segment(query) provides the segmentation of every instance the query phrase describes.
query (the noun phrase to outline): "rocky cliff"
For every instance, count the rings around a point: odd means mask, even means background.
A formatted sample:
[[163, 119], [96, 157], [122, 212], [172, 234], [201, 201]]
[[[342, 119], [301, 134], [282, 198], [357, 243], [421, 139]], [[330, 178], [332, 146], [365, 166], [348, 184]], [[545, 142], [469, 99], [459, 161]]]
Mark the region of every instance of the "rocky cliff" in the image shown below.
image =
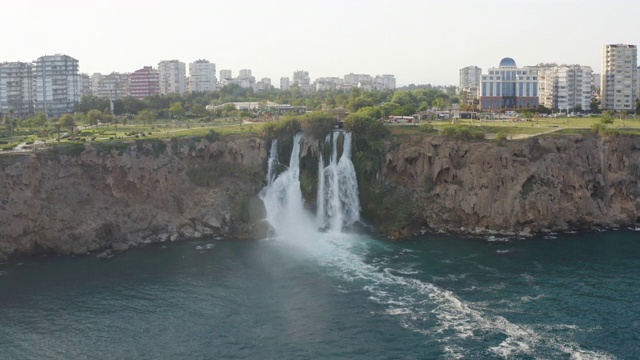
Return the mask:
[[261, 189], [267, 154], [264, 140], [252, 137], [227, 137], [213, 142], [205, 138], [167, 141], [140, 141], [131, 144], [115, 143], [97, 143], [84, 146], [68, 146], [31, 154], [3, 154], [0, 159], [0, 258], [5, 254], [52, 252], [66, 254], [81, 253], [104, 248], [125, 249], [130, 246], [142, 243], [220, 235], [249, 236], [244, 204]]
[[[213, 236], [252, 237], [261, 203], [254, 198], [263, 185], [268, 149], [265, 139], [247, 136], [228, 136], [220, 139], [206, 138], [165, 141], [151, 140], [132, 143], [99, 143], [58, 148], [31, 154], [1, 154], [0, 163], [0, 261], [8, 255], [43, 252], [80, 253], [106, 248], [121, 249], [143, 243]], [[364, 218], [385, 232], [403, 236], [421, 228], [439, 231], [483, 234], [492, 233], [532, 233], [548, 230], [584, 229], [608, 226], [632, 226], [639, 220], [640, 137], [620, 136], [608, 138], [589, 135], [549, 136], [517, 141], [457, 141], [440, 137], [406, 136], [389, 143], [379, 170], [359, 179]], [[302, 153], [308, 172], [317, 169], [317, 143], [305, 141]], [[303, 183], [309, 183], [305, 192], [313, 196], [315, 176], [302, 173]]]
[[519, 141], [458, 141], [435, 137], [404, 137], [395, 148], [387, 153], [383, 170], [384, 181], [390, 186], [403, 189], [403, 194], [411, 200], [410, 222], [439, 231], [471, 233], [526, 233], [550, 230], [587, 229], [598, 227], [634, 226], [640, 214], [640, 187], [637, 179], [640, 174], [640, 137], [629, 136], [601, 137], [591, 135], [537, 137]]

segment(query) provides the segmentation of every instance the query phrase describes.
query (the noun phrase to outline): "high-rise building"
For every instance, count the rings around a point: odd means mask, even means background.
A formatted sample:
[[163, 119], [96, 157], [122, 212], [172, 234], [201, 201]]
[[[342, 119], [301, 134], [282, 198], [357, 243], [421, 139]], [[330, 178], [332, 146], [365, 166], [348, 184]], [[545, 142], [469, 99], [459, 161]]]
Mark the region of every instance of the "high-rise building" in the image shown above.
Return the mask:
[[396, 87], [396, 80], [394, 75], [388, 74], [385, 74], [381, 75], [377, 75], [373, 80], [374, 84], [374, 88], [378, 90], [386, 90], [395, 89]]
[[358, 87], [364, 85], [372, 83], [372, 79], [371, 75], [367, 74], [359, 74], [349, 73], [351, 74], [344, 75], [344, 85], [347, 87]]
[[273, 87], [271, 84], [271, 79], [269, 78], [262, 78], [260, 81], [256, 82], [254, 90], [258, 93], [262, 93], [262, 92], [271, 90]]
[[186, 92], [186, 68], [185, 63], [175, 60], [170, 60], [166, 61], [161, 61], [158, 65], [159, 81], [161, 94], [167, 94], [174, 93], [182, 95]]
[[459, 90], [462, 96], [462, 98], [465, 102], [469, 102], [478, 98], [478, 91], [480, 84], [482, 73], [482, 68], [475, 66], [468, 66], [459, 70], [459, 77], [460, 75], [459, 84]]
[[91, 95], [92, 93], [91, 77], [87, 74], [86, 73], [83, 73], [79, 74], [79, 89], [81, 99], [83, 95]]
[[105, 76], [100, 73], [95, 73], [90, 76], [91, 86], [91, 92], [93, 95], [97, 95], [97, 90], [99, 87], [99, 83], [102, 79]]
[[590, 105], [592, 90], [592, 70], [589, 66], [571, 65], [562, 65], [539, 69], [539, 103], [547, 108], [561, 111], [590, 110]]
[[93, 94], [96, 96], [107, 98], [111, 100], [119, 100], [129, 95], [130, 91], [130, 74], [113, 72], [113, 73], [103, 76], [100, 79], [97, 83], [97, 88], [93, 89]]
[[223, 86], [233, 79], [232, 74], [232, 70], [226, 69], [222, 69], [224, 70], [220, 70], [220, 82]]
[[290, 79], [287, 77], [281, 77], [280, 80], [280, 90], [284, 91], [289, 89], [289, 83]]
[[79, 61], [67, 55], [59, 54], [49, 56], [43, 56], [34, 61], [35, 65], [33, 72], [33, 80], [34, 112], [43, 112], [49, 117], [58, 117], [64, 114], [73, 112], [75, 104], [80, 101], [78, 62]]
[[4, 115], [9, 114], [12, 109], [14, 117], [25, 118], [33, 114], [33, 97], [32, 72], [33, 66], [31, 63], [17, 62], [6, 62], [0, 65], [0, 112]]
[[299, 70], [293, 73], [293, 84], [297, 84], [303, 91], [307, 92], [311, 91], [311, 84], [309, 75], [308, 71]]
[[160, 84], [158, 71], [152, 68], [152, 66], [145, 66], [141, 69], [139, 69], [130, 74], [130, 87], [129, 92], [132, 97], [139, 100], [142, 100], [148, 96], [160, 94]]
[[189, 64], [189, 91], [194, 92], [206, 92], [215, 91], [217, 82], [216, 75], [216, 65], [206, 60], [198, 60]]
[[538, 108], [538, 72], [537, 68], [518, 68], [514, 60], [508, 57], [502, 59], [498, 68], [489, 68], [488, 73], [482, 75], [480, 85], [480, 105], [482, 109], [490, 110]]
[[603, 58], [601, 82], [601, 105], [604, 110], [628, 111], [635, 110], [638, 93], [637, 49], [637, 45], [619, 44], [608, 44], [603, 47]]

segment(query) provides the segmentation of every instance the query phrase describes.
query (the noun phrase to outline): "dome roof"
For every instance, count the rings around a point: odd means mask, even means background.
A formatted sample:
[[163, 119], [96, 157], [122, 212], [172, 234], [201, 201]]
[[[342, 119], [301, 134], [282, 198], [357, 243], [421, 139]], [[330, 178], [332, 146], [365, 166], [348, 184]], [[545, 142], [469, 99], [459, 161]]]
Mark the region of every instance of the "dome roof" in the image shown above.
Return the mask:
[[500, 61], [500, 63], [499, 67], [516, 67], [516, 63], [515, 62], [512, 58], [506, 57]]

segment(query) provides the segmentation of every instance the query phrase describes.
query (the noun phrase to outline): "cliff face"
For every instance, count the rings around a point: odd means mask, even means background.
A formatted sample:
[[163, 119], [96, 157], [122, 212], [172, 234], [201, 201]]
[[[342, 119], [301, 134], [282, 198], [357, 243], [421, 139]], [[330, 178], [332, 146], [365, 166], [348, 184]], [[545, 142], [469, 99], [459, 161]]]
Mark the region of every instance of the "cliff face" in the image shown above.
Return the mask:
[[148, 141], [131, 144], [88, 144], [85, 149], [76, 147], [74, 151], [50, 151], [31, 154], [5, 154], [0, 161], [0, 255], [49, 251], [65, 254], [82, 253], [111, 246], [115, 249], [125, 249], [129, 246], [142, 243], [200, 237], [204, 235], [248, 235], [241, 204], [261, 189], [267, 154], [265, 143], [261, 138], [228, 138], [213, 142], [206, 140]]
[[[103, 144], [30, 154], [3, 154], [0, 159], [0, 262], [8, 255], [48, 251], [65, 254], [82, 253], [104, 248], [122, 249], [143, 243], [213, 236], [251, 237], [260, 227], [259, 201], [253, 201], [263, 185], [268, 151], [266, 140], [253, 137], [225, 137], [220, 140], [194, 139]], [[368, 184], [369, 188], [361, 187], [361, 198], [378, 197], [378, 203], [363, 201], [364, 218], [385, 207], [385, 216], [368, 220], [383, 228], [385, 220], [392, 225], [385, 229], [423, 227], [438, 231], [473, 233], [527, 233], [547, 230], [584, 229], [600, 226], [633, 226], [638, 220], [640, 205], [640, 137], [619, 136], [610, 138], [577, 135], [561, 137], [552, 136], [500, 143], [493, 141], [458, 141], [435, 137], [404, 137], [387, 151], [382, 169]], [[313, 158], [315, 141], [303, 143], [303, 165], [317, 172], [317, 160]], [[308, 169], [301, 177], [308, 185], [305, 193], [315, 194], [313, 173]]]
[[384, 180], [393, 186], [403, 188], [413, 201], [413, 222], [436, 230], [481, 233], [496, 231], [505, 233], [568, 229], [586, 229], [599, 226], [631, 226], [638, 220], [640, 206], [638, 177], [640, 173], [640, 138], [623, 136], [605, 138], [588, 135], [563, 136], [551, 136], [501, 143], [484, 141], [476, 142], [453, 141], [435, 137], [406, 139], [395, 149], [387, 153], [383, 174]]

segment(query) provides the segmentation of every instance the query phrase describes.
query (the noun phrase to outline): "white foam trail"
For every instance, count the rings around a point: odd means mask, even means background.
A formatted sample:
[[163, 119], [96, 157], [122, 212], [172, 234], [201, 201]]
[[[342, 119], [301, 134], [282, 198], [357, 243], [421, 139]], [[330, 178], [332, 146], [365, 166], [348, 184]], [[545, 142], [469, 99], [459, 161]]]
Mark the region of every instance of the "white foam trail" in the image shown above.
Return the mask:
[[[505, 338], [500, 343], [487, 349], [495, 356], [507, 358], [525, 356], [536, 356], [541, 352], [548, 356], [555, 357], [563, 355], [583, 359], [611, 358], [609, 355], [582, 350], [578, 345], [539, 333], [530, 326], [512, 323], [503, 317], [486, 313], [470, 304], [461, 300], [452, 292], [416, 278], [415, 269], [392, 269], [384, 260], [380, 266], [365, 261], [372, 247], [387, 247], [383, 243], [374, 241], [364, 236], [341, 233], [343, 226], [359, 219], [359, 206], [354, 169], [350, 160], [351, 150], [351, 134], [345, 133], [342, 157], [338, 160], [337, 144], [340, 134], [334, 132], [330, 164], [321, 171], [324, 161], [319, 162], [319, 191], [318, 208], [321, 214], [315, 219], [305, 210], [300, 188], [299, 173], [299, 160], [301, 133], [295, 136], [289, 167], [262, 190], [260, 196], [265, 204], [267, 220], [276, 232], [278, 241], [274, 244], [283, 244], [287, 250], [294, 248], [300, 250], [299, 254], [318, 264], [323, 272], [368, 291], [370, 300], [386, 307], [385, 315], [397, 317], [405, 328], [430, 337], [441, 343], [447, 358], [477, 357], [479, 353], [470, 353], [467, 343], [481, 342], [486, 338], [499, 336]], [[326, 233], [317, 232], [318, 223], [329, 224], [331, 231]]]

